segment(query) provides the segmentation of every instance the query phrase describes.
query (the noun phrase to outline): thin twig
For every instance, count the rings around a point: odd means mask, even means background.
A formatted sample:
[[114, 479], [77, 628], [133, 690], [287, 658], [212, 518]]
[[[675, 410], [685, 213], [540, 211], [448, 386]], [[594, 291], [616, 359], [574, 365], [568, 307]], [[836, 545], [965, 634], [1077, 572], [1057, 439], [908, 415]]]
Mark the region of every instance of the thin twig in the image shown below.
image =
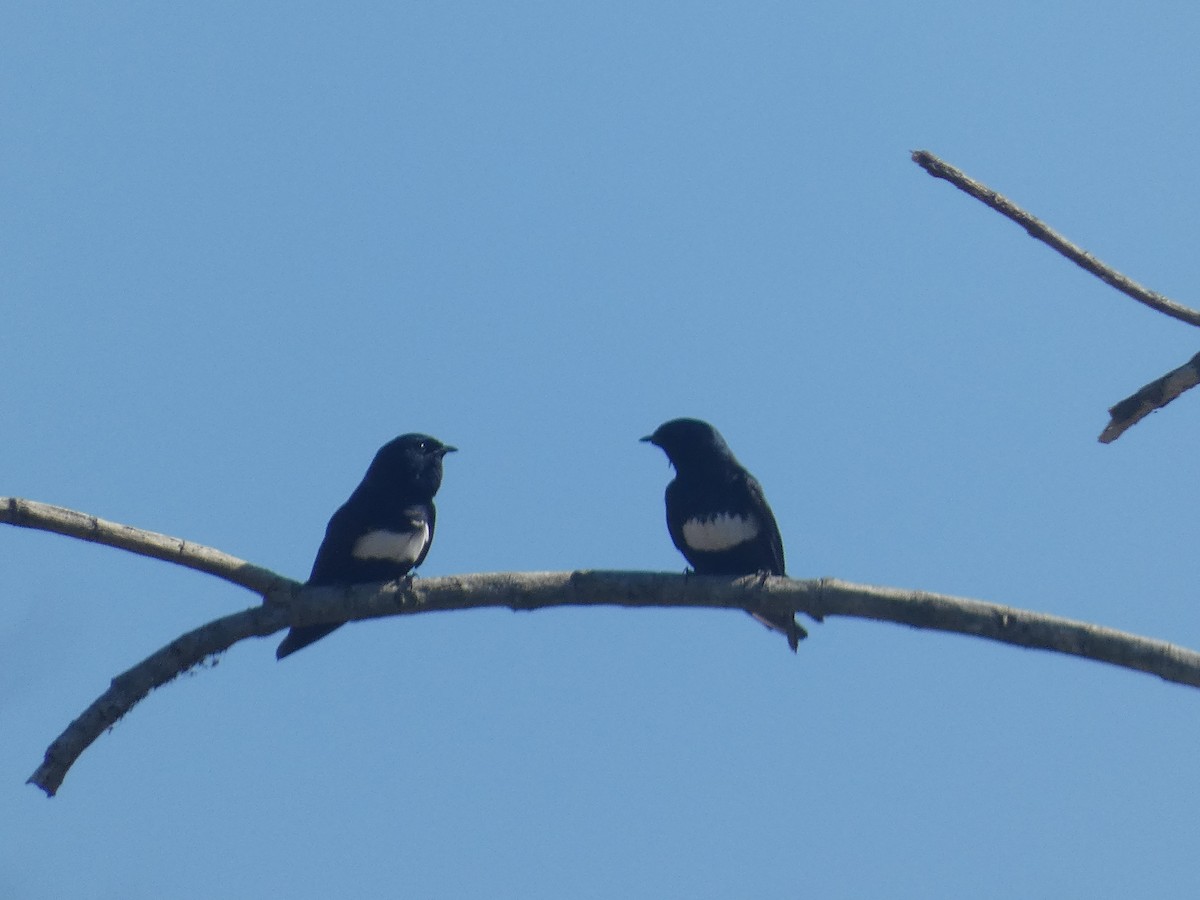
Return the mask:
[[1134, 394], [1118, 403], [1109, 409], [1111, 420], [1099, 436], [1099, 441], [1107, 444], [1117, 439], [1129, 428], [1151, 413], [1161, 408], [1200, 382], [1200, 354], [1196, 354], [1186, 363], [1144, 386]]
[[1200, 326], [1200, 312], [1182, 305], [1137, 283], [1100, 261], [1000, 194], [957, 169], [927, 151], [912, 151], [912, 160], [933, 176], [946, 180], [1021, 226], [1033, 237], [1041, 241], [1119, 291], [1151, 308], [1194, 326]]

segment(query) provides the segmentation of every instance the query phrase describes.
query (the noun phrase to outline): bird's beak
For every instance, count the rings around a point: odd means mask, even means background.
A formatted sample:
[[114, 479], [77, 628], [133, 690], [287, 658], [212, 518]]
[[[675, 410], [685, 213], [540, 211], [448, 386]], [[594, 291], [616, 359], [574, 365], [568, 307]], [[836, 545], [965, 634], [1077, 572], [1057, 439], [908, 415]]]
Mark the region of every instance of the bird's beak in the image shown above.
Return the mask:
[[439, 453], [444, 457], [446, 454], [459, 451], [456, 447], [447, 445], [443, 445]]
[[651, 443], [652, 445], [654, 442], [653, 435], [647, 435], [639, 439], [639, 442]]

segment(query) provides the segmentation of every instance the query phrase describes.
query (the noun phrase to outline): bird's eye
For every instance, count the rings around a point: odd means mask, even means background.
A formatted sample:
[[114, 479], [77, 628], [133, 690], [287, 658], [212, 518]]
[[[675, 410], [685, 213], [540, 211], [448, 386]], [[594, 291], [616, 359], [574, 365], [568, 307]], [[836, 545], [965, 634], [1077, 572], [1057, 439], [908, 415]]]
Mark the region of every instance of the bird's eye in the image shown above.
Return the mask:
[[431, 444], [428, 440], [423, 440], [418, 444], [420, 452], [428, 452], [431, 448]]

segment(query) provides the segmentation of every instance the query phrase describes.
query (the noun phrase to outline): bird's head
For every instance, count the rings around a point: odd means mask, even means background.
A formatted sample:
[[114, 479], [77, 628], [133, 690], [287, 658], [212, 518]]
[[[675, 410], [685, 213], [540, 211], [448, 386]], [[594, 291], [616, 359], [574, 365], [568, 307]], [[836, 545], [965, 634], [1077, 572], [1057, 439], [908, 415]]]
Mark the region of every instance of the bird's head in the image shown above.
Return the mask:
[[661, 448], [677, 471], [703, 468], [732, 460], [732, 454], [719, 432], [707, 422], [690, 418], [679, 418], [664, 423], [651, 434], [639, 440], [653, 444]]
[[457, 448], [447, 445], [428, 435], [413, 433], [399, 436], [381, 447], [375, 456], [368, 470], [366, 479], [376, 482], [384, 482], [404, 490], [416, 489], [432, 498], [440, 486], [443, 472], [443, 459], [446, 454], [455, 452]]

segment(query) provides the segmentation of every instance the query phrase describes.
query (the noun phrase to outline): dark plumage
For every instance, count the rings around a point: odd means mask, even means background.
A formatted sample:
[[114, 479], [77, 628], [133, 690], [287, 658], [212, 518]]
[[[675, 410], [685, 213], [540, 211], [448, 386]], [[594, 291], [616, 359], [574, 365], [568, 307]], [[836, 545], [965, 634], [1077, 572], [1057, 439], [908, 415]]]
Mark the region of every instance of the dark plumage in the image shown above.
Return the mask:
[[[442, 481], [444, 456], [457, 449], [424, 434], [405, 434], [389, 442], [378, 451], [358, 487], [331, 518], [307, 583], [311, 585], [343, 585], [400, 579], [425, 559], [434, 535], [436, 512], [433, 499]], [[279, 660], [341, 627], [339, 623], [292, 628], [275, 653]]]
[[[668, 530], [673, 541], [697, 574], [736, 576], [754, 574], [785, 575], [783, 543], [776, 522], [758, 481], [738, 462], [719, 433], [708, 423], [694, 419], [682, 418], [669, 421], [641, 440], [661, 447], [676, 470], [676, 477], [668, 484], [665, 495]], [[752, 612], [757, 620], [785, 635], [793, 652], [806, 633], [792, 615], [782, 615]]]

